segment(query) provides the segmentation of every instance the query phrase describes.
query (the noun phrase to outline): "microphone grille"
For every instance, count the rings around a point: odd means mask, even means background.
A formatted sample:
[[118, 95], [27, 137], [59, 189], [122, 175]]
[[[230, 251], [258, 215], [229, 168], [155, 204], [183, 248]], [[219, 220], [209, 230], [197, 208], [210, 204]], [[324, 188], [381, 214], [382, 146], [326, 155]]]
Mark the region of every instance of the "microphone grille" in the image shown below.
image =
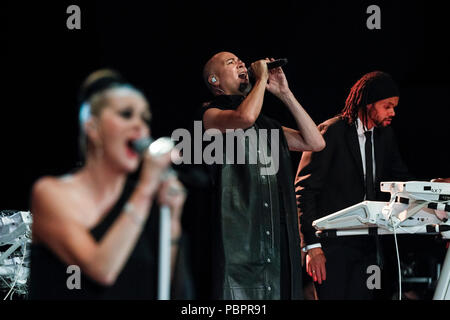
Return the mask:
[[143, 138], [133, 141], [132, 146], [134, 150], [138, 153], [142, 153], [146, 150], [147, 150], [150, 145], [154, 140], [153, 138], [147, 137], [148, 138]]

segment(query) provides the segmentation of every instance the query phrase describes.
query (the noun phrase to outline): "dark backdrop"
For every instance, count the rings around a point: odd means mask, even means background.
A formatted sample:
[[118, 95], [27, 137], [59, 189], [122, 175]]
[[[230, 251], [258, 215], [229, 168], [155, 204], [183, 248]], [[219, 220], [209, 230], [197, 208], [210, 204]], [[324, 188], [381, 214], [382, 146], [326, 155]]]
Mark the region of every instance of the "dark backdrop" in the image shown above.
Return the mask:
[[[272, 3], [235, 1], [64, 1], [10, 3], [6, 11], [6, 53], [2, 52], [6, 83], [2, 91], [7, 98], [2, 104], [1, 200], [0, 209], [27, 209], [31, 184], [42, 175], [58, 175], [75, 167], [78, 160], [77, 137], [78, 131], [76, 93], [83, 79], [96, 68], [109, 67], [116, 69], [148, 95], [154, 117], [151, 130], [154, 136], [170, 135], [175, 128], [190, 128], [197, 108], [210, 97], [201, 78], [202, 67], [209, 57], [221, 50], [231, 51], [247, 63], [266, 57], [286, 57], [290, 61], [284, 69], [293, 92], [315, 121], [319, 123], [341, 111], [351, 85], [365, 73], [376, 70], [389, 72], [401, 87], [401, 98], [393, 124], [405, 162], [418, 179], [450, 176], [446, 143], [450, 135], [448, 126], [450, 56], [448, 47], [449, 30], [446, 13], [440, 2], [384, 1], [276, 1]], [[202, 190], [192, 190], [186, 217], [207, 215]], [[288, 126], [295, 126], [293, 119], [283, 106], [267, 95], [274, 103], [262, 110]], [[66, 8], [73, 3], [81, 7], [82, 30], [67, 30], [66, 25]], [[366, 29], [366, 7], [376, 3], [381, 7], [382, 30]], [[293, 154], [293, 166], [295, 171], [301, 154]]]

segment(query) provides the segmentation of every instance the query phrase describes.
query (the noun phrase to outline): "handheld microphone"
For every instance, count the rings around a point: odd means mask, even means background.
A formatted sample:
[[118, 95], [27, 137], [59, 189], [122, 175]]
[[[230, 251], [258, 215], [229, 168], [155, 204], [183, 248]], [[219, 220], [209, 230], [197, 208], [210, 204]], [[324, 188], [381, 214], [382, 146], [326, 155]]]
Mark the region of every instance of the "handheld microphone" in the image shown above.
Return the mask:
[[[169, 169], [172, 174], [174, 173], [183, 184], [188, 187], [201, 188], [207, 188], [210, 184], [210, 179], [206, 172], [192, 166], [184, 165], [178, 165], [172, 167]], [[168, 137], [162, 137], [156, 140], [150, 137], [146, 137], [133, 141], [131, 146], [136, 153], [142, 154], [147, 151], [153, 156], [158, 156], [171, 151], [174, 147], [174, 142]]]
[[[288, 63], [288, 59], [286, 58], [281, 58], [267, 63], [267, 66], [268, 70], [275, 69], [273, 68], [281, 67], [287, 64]], [[254, 77], [254, 76], [252, 71], [250, 67], [248, 70], [248, 76], [250, 77]]]
[[288, 59], [286, 58], [280, 58], [282, 59], [277, 59], [271, 62], [269, 62], [268, 61], [267, 66], [269, 70], [275, 68], [283, 66], [287, 64], [288, 63]]
[[153, 138], [147, 137], [146, 138], [142, 138], [137, 140], [134, 140], [131, 144], [132, 149], [136, 152], [140, 154], [142, 154], [150, 145], [154, 140]]
[[148, 149], [148, 150], [152, 156], [158, 156], [169, 152], [173, 149], [174, 145], [173, 141], [167, 137], [162, 137], [156, 140], [150, 137], [146, 137], [133, 141], [131, 146], [137, 153], [141, 154]]

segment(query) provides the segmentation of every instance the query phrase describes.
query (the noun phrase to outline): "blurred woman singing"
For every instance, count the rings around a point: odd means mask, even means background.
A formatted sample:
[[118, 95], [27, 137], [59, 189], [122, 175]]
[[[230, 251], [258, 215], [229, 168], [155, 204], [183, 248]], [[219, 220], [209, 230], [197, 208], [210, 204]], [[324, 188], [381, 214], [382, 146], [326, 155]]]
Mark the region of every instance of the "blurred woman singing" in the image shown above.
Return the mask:
[[[160, 156], [151, 156], [147, 151], [142, 157], [131, 147], [134, 140], [150, 136], [148, 123], [151, 116], [148, 103], [142, 92], [122, 80], [119, 74], [111, 70], [99, 70], [88, 77], [81, 88], [80, 133], [80, 143], [85, 155], [85, 165], [73, 173], [58, 177], [43, 177], [34, 184], [31, 199], [31, 211], [33, 215], [33, 237], [30, 294], [29, 299], [156, 299], [156, 273], [157, 213], [149, 214], [155, 204], [168, 205], [172, 214], [171, 225], [172, 253], [176, 252], [177, 240], [181, 233], [180, 218], [185, 198], [184, 188], [175, 177], [164, 177], [171, 160], [170, 152]], [[130, 174], [136, 172], [141, 163], [141, 168], [135, 179], [129, 179]], [[81, 278], [78, 286], [74, 277], [79, 269]]]

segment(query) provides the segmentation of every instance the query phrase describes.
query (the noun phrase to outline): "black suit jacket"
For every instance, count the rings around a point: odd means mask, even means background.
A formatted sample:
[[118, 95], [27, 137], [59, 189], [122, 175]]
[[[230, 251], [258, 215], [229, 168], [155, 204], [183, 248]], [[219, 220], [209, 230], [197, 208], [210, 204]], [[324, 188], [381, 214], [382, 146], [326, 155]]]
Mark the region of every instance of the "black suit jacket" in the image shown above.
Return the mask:
[[[301, 215], [301, 229], [306, 245], [321, 242], [315, 235], [315, 230], [312, 226], [312, 222], [317, 219], [360, 202], [364, 200], [365, 193], [362, 161], [357, 132], [355, 123], [349, 124], [344, 120], [340, 119], [330, 125], [324, 136], [327, 145], [321, 152], [304, 152], [299, 165], [295, 183], [298, 205]], [[392, 128], [374, 128], [375, 179], [377, 201], [387, 201], [390, 194], [381, 192], [379, 187], [380, 181], [406, 181], [412, 179], [401, 158]]]

